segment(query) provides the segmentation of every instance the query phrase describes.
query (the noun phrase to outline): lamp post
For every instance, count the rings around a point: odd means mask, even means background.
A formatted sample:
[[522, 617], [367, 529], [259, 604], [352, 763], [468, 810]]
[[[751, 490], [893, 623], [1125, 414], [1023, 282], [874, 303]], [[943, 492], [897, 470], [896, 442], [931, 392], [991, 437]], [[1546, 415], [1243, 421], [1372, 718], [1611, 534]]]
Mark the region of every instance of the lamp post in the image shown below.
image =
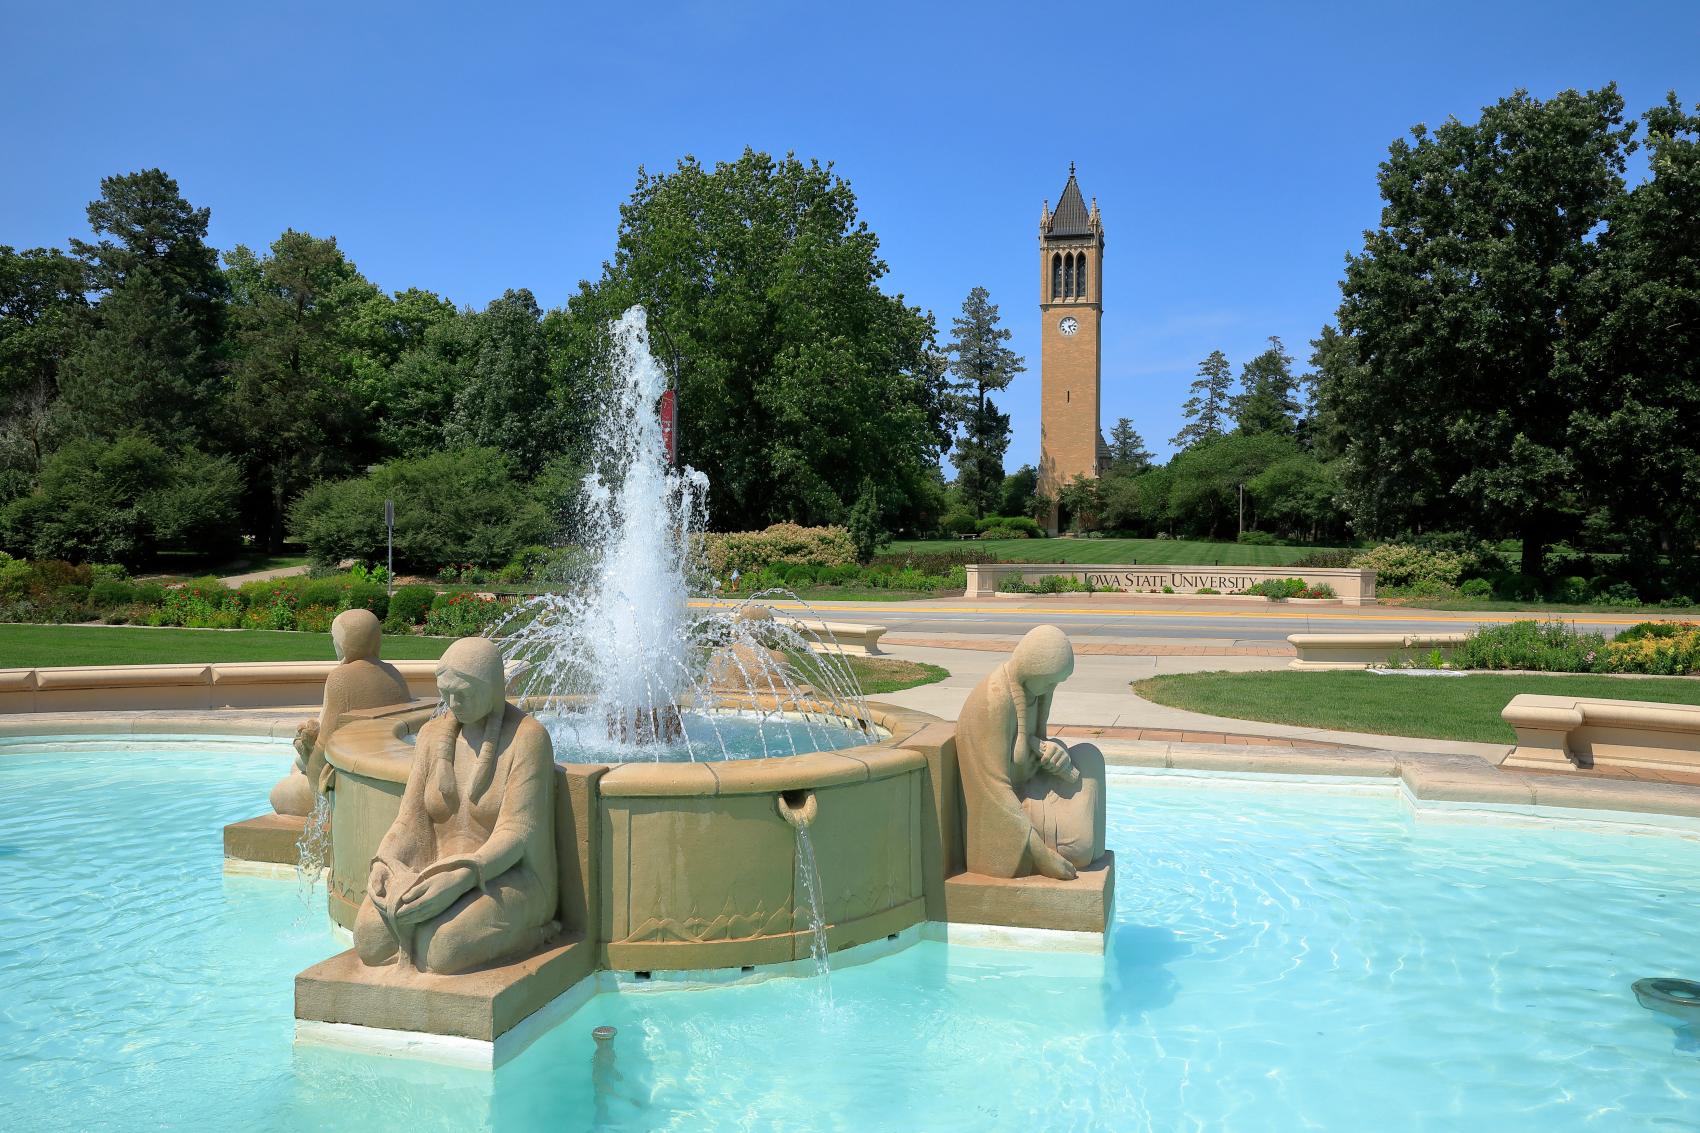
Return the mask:
[[384, 514], [387, 531], [387, 594], [393, 598], [394, 588], [393, 551], [394, 517], [394, 507], [393, 500], [386, 498], [384, 505]]

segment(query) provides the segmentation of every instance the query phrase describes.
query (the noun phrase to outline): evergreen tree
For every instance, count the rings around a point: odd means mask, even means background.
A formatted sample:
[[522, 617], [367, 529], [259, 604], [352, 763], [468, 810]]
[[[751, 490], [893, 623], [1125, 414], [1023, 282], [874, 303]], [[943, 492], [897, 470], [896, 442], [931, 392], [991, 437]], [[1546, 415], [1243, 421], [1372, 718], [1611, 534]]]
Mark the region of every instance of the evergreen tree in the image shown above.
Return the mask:
[[1191, 397], [1183, 404], [1183, 415], [1191, 420], [1171, 440], [1171, 444], [1183, 449], [1224, 433], [1229, 404], [1232, 379], [1229, 361], [1220, 350], [1215, 350], [1200, 363], [1198, 377], [1191, 384]]
[[953, 321], [953, 339], [945, 349], [955, 356], [950, 367], [965, 434], [951, 457], [958, 470], [957, 486], [960, 499], [979, 518], [999, 505], [1004, 478], [1002, 458], [1009, 444], [1010, 416], [999, 411], [988, 395], [1006, 389], [1016, 375], [1025, 370], [1023, 358], [1005, 345], [1013, 334], [999, 323], [998, 307], [990, 302], [986, 288], [974, 287], [964, 301], [961, 315]]
[[1147, 450], [1141, 435], [1133, 428], [1131, 419], [1124, 417], [1118, 419], [1111, 431], [1109, 442], [1110, 472], [1116, 475], [1137, 475], [1152, 467], [1153, 454]]
[[509, 454], [523, 476], [535, 475], [558, 450], [561, 414], [556, 413], [551, 390], [548, 342], [542, 326], [542, 313], [533, 294], [528, 289], [510, 290], [471, 320], [469, 331], [471, 342], [464, 384], [457, 390], [445, 435], [451, 447], [490, 447]]
[[378, 293], [331, 240], [286, 230], [263, 257], [240, 245], [227, 256], [232, 290], [229, 431], [239, 444], [236, 454], [245, 461], [250, 489], [249, 512], [254, 530], [271, 549], [281, 544], [287, 505], [313, 481], [345, 474], [375, 457], [376, 449], [364, 424], [354, 383], [359, 310]]
[[1300, 405], [1297, 399], [1297, 382], [1291, 371], [1292, 357], [1286, 353], [1279, 337], [1270, 336], [1268, 348], [1245, 364], [1241, 376], [1241, 392], [1231, 399], [1230, 410], [1240, 432], [1248, 434], [1274, 433], [1290, 436], [1295, 432]]
[[173, 448], [200, 438], [217, 396], [227, 290], [214, 250], [205, 243], [210, 210], [193, 208], [183, 197], [176, 182], [157, 168], [135, 173], [102, 178], [100, 198], [87, 205], [87, 217], [97, 241], [71, 240], [71, 248], [84, 264], [89, 287], [102, 294], [87, 331], [66, 363], [57, 417], [69, 434], [108, 440], [134, 428]]

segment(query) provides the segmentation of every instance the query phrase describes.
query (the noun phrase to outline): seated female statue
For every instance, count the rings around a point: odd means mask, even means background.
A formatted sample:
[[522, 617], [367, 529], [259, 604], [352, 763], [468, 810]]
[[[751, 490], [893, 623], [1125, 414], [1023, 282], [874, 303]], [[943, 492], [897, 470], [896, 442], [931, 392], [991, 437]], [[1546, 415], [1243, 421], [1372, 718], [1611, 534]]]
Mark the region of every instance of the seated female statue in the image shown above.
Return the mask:
[[303, 723], [295, 738], [296, 763], [288, 775], [274, 786], [269, 797], [275, 813], [305, 817], [312, 813], [326, 771], [325, 750], [339, 719], [345, 712], [377, 708], [407, 702], [413, 698], [405, 679], [395, 667], [379, 658], [381, 627], [376, 615], [367, 609], [350, 609], [336, 616], [331, 627], [332, 642], [339, 664], [326, 678], [320, 717]]
[[363, 963], [376, 966], [395, 959], [420, 971], [455, 974], [529, 954], [557, 932], [558, 877], [554, 829], [555, 771], [550, 740], [540, 723], [505, 699], [502, 655], [490, 640], [470, 637], [451, 644], [437, 667], [437, 684], [446, 711], [422, 727], [397, 817], [376, 851], [354, 929], [355, 948]]
[[1049, 625], [1032, 628], [1006, 660], [972, 691], [959, 716], [956, 745], [965, 803], [965, 845], [967, 870], [983, 875], [1010, 878], [1036, 874], [1070, 880], [1105, 852], [1105, 761], [1095, 745], [1082, 743], [1070, 748], [1046, 735], [1054, 690], [1073, 673], [1073, 650], [1062, 630]]

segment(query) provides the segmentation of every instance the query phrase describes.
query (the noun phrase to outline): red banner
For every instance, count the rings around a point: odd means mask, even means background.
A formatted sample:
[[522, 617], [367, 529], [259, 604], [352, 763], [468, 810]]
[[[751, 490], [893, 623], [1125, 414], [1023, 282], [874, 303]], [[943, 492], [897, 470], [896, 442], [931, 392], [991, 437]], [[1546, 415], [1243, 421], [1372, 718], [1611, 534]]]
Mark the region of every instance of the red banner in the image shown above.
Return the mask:
[[662, 393], [659, 405], [660, 420], [665, 454], [669, 465], [676, 466], [677, 462], [676, 395], [674, 390], [668, 389]]

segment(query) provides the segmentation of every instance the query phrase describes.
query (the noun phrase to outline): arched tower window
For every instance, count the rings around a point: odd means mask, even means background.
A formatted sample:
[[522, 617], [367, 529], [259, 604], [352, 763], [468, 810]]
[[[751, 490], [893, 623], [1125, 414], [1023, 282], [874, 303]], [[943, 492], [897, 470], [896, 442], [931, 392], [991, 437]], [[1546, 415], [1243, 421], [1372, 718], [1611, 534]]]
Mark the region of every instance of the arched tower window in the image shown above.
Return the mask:
[[1088, 299], [1089, 295], [1087, 283], [1087, 255], [1082, 253], [1078, 262], [1076, 278], [1076, 294], [1079, 298]]
[[1051, 299], [1055, 300], [1061, 297], [1063, 276], [1062, 258], [1060, 254], [1053, 254], [1051, 287], [1050, 291]]
[[1075, 257], [1073, 253], [1067, 253], [1064, 259], [1064, 294], [1068, 297], [1073, 297], [1075, 290]]

